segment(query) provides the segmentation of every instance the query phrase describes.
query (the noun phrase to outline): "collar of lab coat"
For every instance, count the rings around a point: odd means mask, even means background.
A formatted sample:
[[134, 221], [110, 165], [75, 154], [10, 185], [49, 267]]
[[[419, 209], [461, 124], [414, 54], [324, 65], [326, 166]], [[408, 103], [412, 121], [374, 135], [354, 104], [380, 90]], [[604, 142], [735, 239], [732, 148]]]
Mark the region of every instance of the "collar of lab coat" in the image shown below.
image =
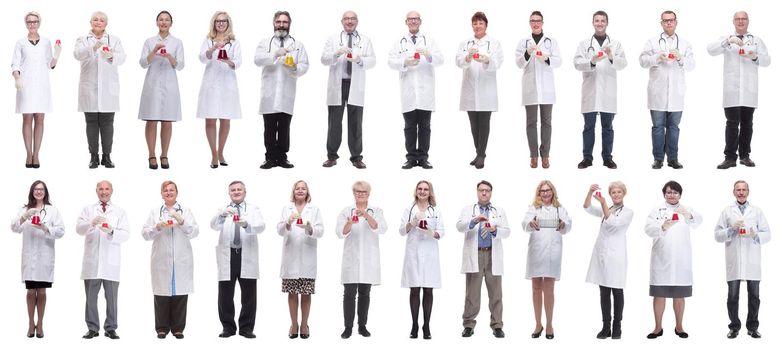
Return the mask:
[[[87, 36], [92, 38], [96, 40], [99, 40], [95, 34], [94, 34], [91, 29], [89, 32], [88, 30], [88, 34]], [[109, 34], [104, 30], [103, 34], [100, 40], [109, 36]]]

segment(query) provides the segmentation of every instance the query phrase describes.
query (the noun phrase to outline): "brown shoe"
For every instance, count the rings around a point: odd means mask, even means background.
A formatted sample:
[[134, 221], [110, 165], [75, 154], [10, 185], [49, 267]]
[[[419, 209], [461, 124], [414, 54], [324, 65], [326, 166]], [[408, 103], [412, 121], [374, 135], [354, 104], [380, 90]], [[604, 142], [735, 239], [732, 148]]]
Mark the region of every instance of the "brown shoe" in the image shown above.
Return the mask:
[[542, 160], [542, 168], [547, 169], [550, 167], [549, 158], [547, 157], [543, 157]]
[[357, 160], [352, 162], [353, 166], [357, 168], [358, 169], [365, 169], [366, 167], [365, 163], [361, 160]]
[[538, 166], [538, 158], [531, 158], [530, 161], [530, 167], [533, 168], [537, 168]]
[[334, 159], [328, 159], [323, 163], [323, 167], [332, 167], [336, 165], [337, 163], [338, 162]]

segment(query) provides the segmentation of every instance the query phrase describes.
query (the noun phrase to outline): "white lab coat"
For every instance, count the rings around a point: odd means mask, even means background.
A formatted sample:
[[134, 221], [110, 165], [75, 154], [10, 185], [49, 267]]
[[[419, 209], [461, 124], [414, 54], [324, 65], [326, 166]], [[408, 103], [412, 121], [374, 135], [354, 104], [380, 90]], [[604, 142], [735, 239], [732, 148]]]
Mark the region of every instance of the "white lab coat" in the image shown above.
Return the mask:
[[[542, 206], [538, 208], [530, 206], [521, 225], [526, 232], [530, 234], [528, 245], [526, 268], [526, 279], [543, 277], [552, 278], [559, 281], [561, 274], [562, 250], [562, 236], [570, 231], [572, 227], [572, 221], [564, 207]], [[541, 228], [538, 230], [533, 229], [529, 224], [536, 217]], [[564, 229], [558, 232], [557, 227], [560, 221], [565, 223]]]
[[26, 37], [17, 41], [14, 50], [11, 66], [11, 72], [19, 71], [22, 84], [22, 90], [17, 90], [16, 97], [16, 113], [47, 113], [52, 111], [52, 101], [49, 77], [50, 64], [52, 59], [52, 50], [51, 43], [47, 38], [41, 37], [38, 43], [34, 46]]
[[[398, 40], [389, 52], [388, 63], [391, 68], [399, 72], [402, 114], [415, 110], [435, 111], [435, 68], [443, 63], [444, 57], [434, 39], [419, 32], [416, 36], [416, 44], [413, 43], [410, 32]], [[429, 51], [431, 58], [421, 55], [417, 65], [405, 66], [405, 60], [414, 57], [417, 49], [425, 49]]]
[[[479, 272], [479, 265], [478, 242], [480, 223], [477, 224], [470, 228], [470, 224], [474, 217], [480, 214], [480, 209], [477, 203], [463, 208], [456, 226], [458, 232], [464, 233], [464, 238], [461, 273], [475, 273]], [[503, 275], [504, 271], [502, 239], [508, 238], [511, 232], [507, 217], [504, 210], [490, 205], [490, 212], [488, 216], [490, 224], [496, 227], [496, 233], [492, 238], [492, 275], [497, 276]]]
[[286, 224], [288, 219], [296, 210], [295, 204], [291, 203], [283, 207], [277, 227], [278, 235], [283, 236], [281, 265], [280, 272], [280, 278], [285, 279], [297, 279], [301, 278], [316, 279], [317, 275], [317, 249], [318, 239], [322, 237], [324, 232], [324, 226], [319, 208], [307, 203], [300, 214], [303, 224], [310, 223], [312, 227], [312, 235], [307, 234], [304, 228], [300, 227], [294, 222], [291, 226], [290, 230], [286, 229]]
[[[685, 80], [685, 72], [692, 71], [695, 67], [695, 61], [691, 45], [676, 34], [670, 37], [663, 33], [647, 41], [642, 52], [639, 57], [641, 68], [649, 68], [649, 79], [647, 90], [648, 109], [658, 111], [678, 112], [683, 110], [686, 87]], [[677, 48], [679, 52], [680, 60], [671, 60], [660, 58], [661, 53], [668, 53]]]
[[280, 39], [276, 37], [265, 39], [259, 42], [254, 59], [256, 65], [263, 68], [262, 73], [262, 88], [259, 114], [285, 113], [293, 116], [297, 79], [308, 71], [309, 65], [307, 53], [302, 42], [296, 40], [287, 35], [283, 42], [283, 46], [288, 50], [288, 54], [292, 56], [296, 69], [292, 69], [284, 64], [286, 55], [275, 58], [275, 53], [280, 47]]
[[200, 61], [206, 65], [198, 97], [198, 106], [196, 116], [200, 118], [229, 119], [241, 119], [240, 99], [237, 79], [235, 70], [242, 65], [242, 55], [239, 40], [232, 40], [223, 47], [229, 59], [235, 64], [233, 69], [228, 64], [218, 60], [219, 48], [213, 51], [211, 59], [207, 58], [206, 52], [209, 48], [214, 46], [214, 42], [209, 38], [205, 38], [202, 44], [199, 56]]
[[[259, 279], [259, 252], [257, 235], [263, 232], [265, 228], [265, 223], [260, 210], [257, 206], [244, 202], [239, 205], [239, 214], [247, 223], [247, 228], [239, 227], [241, 246], [242, 248], [240, 268], [240, 278], [247, 279]], [[219, 233], [217, 244], [215, 248], [217, 265], [218, 281], [231, 281], [231, 247], [234, 237], [236, 224], [234, 222], [232, 217], [227, 218], [222, 215], [226, 208], [235, 204], [232, 202], [225, 207], [218, 209], [216, 213], [210, 221], [210, 227]]]
[[101, 49], [93, 50], [97, 39], [91, 31], [85, 36], [79, 37], [76, 42], [74, 50], [74, 56], [80, 63], [80, 72], [78, 96], [78, 112], [116, 112], [120, 110], [119, 103], [120, 87], [118, 71], [118, 66], [122, 65], [127, 58], [119, 37], [105, 33], [100, 40], [112, 53], [112, 61], [104, 58]]
[[[116, 206], [111, 202], [107, 202], [106, 213], [102, 211], [101, 201], [84, 207], [77, 220], [76, 233], [85, 237], [81, 277], [82, 280], [93, 279], [100, 279], [120, 282], [121, 244], [129, 239], [129, 225], [127, 216], [124, 210]], [[103, 233], [100, 226], [96, 226], [92, 223], [95, 217], [103, 217], [113, 231], [112, 234]]]
[[[740, 280], [752, 280], [757, 281], [761, 280], [761, 245], [769, 242], [771, 238], [769, 226], [761, 209], [749, 204], [742, 215], [736, 201], [722, 211], [714, 231], [715, 241], [724, 242], [725, 248], [726, 274], [727, 281]], [[740, 236], [737, 230], [730, 227], [739, 220], [743, 221], [747, 234]], [[749, 235], [751, 230], [757, 234], [754, 238]]]
[[[722, 54], [724, 58], [723, 73], [723, 108], [741, 106], [757, 108], [758, 102], [758, 67], [766, 67], [770, 65], [770, 57], [767, 49], [761, 38], [748, 33], [744, 36], [746, 44], [741, 47], [735, 44], [728, 43], [729, 36], [722, 37], [717, 41], [708, 45], [707, 49], [710, 55], [714, 56]], [[746, 56], [751, 51], [757, 54], [757, 60], [753, 61]], [[741, 48], [745, 50], [745, 56], [738, 55]]]
[[360, 217], [359, 222], [353, 225], [350, 232], [345, 236], [342, 232], [347, 220], [351, 220], [355, 207], [345, 207], [337, 217], [336, 233], [339, 238], [344, 239], [341, 275], [341, 284], [359, 283], [377, 285], [381, 283], [380, 251], [379, 246], [379, 235], [386, 232], [387, 226], [382, 209], [369, 205], [366, 210], [377, 221], [377, 229], [371, 229], [365, 218]]
[[[438, 239], [443, 237], [445, 233], [443, 217], [438, 207], [430, 207], [422, 214], [427, 222], [428, 230], [423, 230], [415, 225], [410, 231], [406, 231], [406, 224], [419, 213], [417, 205], [413, 205], [405, 209], [401, 218], [399, 232], [402, 236], [406, 236], [406, 241], [401, 283], [402, 288], [422, 287], [427, 288], [441, 288], [441, 278]], [[436, 231], [440, 235], [436, 240], [433, 235]]]
[[[487, 35], [480, 39], [471, 38], [462, 42], [457, 51], [455, 59], [456, 64], [462, 71], [462, 81], [460, 97], [460, 111], [487, 111], [494, 112], [498, 111], [498, 100], [496, 72], [502, 64], [503, 60], [502, 48], [500, 42]], [[477, 48], [480, 55], [487, 55], [491, 58], [487, 64], [481, 63], [474, 60], [464, 61], [470, 48]]]
[[678, 214], [679, 220], [666, 231], [662, 231], [662, 224], [667, 219], [671, 219], [675, 210], [679, 205], [674, 206], [665, 203], [651, 211], [646, 221], [645, 228], [646, 234], [654, 239], [651, 253], [650, 276], [650, 285], [659, 286], [692, 286], [693, 282], [692, 269], [692, 250], [690, 233], [702, 223], [702, 216], [689, 207], [684, 206], [692, 215], [693, 219], [685, 218]]
[[[146, 40], [143, 46], [139, 62], [142, 68], [147, 69], [140, 101], [138, 118], [142, 120], [175, 121], [181, 120], [181, 102], [176, 71], [184, 69], [184, 52], [181, 40], [170, 34], [164, 39], [157, 35]], [[176, 66], [172, 67], [168, 59], [158, 53], [154, 55], [151, 63], [147, 63], [147, 57], [157, 43], [163, 41], [167, 53], [175, 57]]]
[[[65, 232], [64, 224], [58, 210], [53, 206], [49, 205], [45, 205], [39, 215], [41, 220], [41, 225], [33, 225], [29, 219], [21, 224], [19, 222], [22, 215], [29, 209], [22, 207], [16, 216], [14, 216], [11, 226], [12, 232], [21, 233], [23, 238], [21, 260], [21, 276], [22, 281], [30, 281], [53, 282], [54, 276], [55, 252], [55, 240], [61, 238]], [[46, 233], [39, 227], [46, 226], [50, 232]]]
[[[174, 209], [181, 214], [184, 220], [183, 225], [178, 225], [175, 219], [173, 228], [164, 228], [160, 230], [155, 226], [160, 222], [169, 219], [169, 214], [165, 205], [151, 210], [143, 227], [142, 235], [146, 241], [153, 241], [151, 255], [151, 277], [153, 294], [159, 296], [167, 296], [186, 295], [194, 292], [193, 274], [194, 266], [193, 252], [190, 240], [196, 237], [199, 232], [198, 226], [192, 213], [188, 208], [183, 207], [176, 203]], [[176, 290], [172, 289], [172, 274]]]
[[347, 48], [348, 44], [347, 32], [342, 31], [330, 37], [325, 44], [321, 58], [321, 63], [329, 67], [329, 75], [327, 89], [327, 106], [338, 106], [342, 104], [342, 80], [345, 73], [347, 64], [352, 64], [350, 89], [347, 104], [364, 107], [366, 70], [375, 66], [376, 62], [376, 58], [370, 38], [355, 31], [354, 34], [358, 36], [352, 40], [352, 52], [359, 55], [361, 60], [359, 63], [352, 63], [346, 60], [346, 55], [335, 56], [335, 52], [342, 47]]
[[530, 56], [529, 60], [525, 59], [525, 55], [527, 47], [535, 45], [535, 41], [531, 36], [519, 41], [516, 51], [516, 65], [523, 70], [522, 81], [522, 105], [556, 104], [555, 83], [553, 69], [561, 66], [561, 57], [558, 45], [556, 40], [545, 35], [545, 34], [537, 44], [539, 49], [544, 55], [548, 55], [549, 63], [536, 58], [537, 57]]
[[[612, 288], [621, 289], [625, 288], [628, 262], [627, 257], [627, 244], [626, 233], [633, 218], [633, 211], [626, 207], [621, 207], [601, 222], [599, 233], [594, 246], [586, 278], [586, 282]], [[591, 215], [603, 218], [603, 212], [601, 206], [593, 205], [585, 209]]]
[[[624, 69], [627, 64], [624, 50], [620, 42], [615, 40], [611, 40], [610, 35], [605, 38], [602, 48], [593, 36], [581, 42], [575, 54], [573, 61], [575, 68], [582, 73], [583, 80], [582, 87], [581, 113], [600, 112], [617, 113], [617, 71]], [[606, 57], [594, 65], [590, 62], [592, 58], [602, 51], [606, 47], [610, 47], [613, 59]]]

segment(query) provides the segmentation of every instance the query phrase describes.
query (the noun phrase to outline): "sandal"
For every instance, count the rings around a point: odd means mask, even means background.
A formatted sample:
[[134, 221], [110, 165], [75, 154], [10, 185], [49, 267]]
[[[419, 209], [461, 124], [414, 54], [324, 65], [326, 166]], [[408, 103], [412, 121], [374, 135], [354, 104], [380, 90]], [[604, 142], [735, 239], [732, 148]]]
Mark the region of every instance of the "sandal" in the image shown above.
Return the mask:
[[[169, 169], [169, 166], [168, 157], [161, 156], [160, 159], [160, 167], [163, 169]], [[178, 339], [180, 339], [179, 337]]]
[[156, 170], [154, 169], [158, 169], [158, 165], [157, 162], [156, 157], [153, 156], [148, 158], [148, 163], [149, 169]]

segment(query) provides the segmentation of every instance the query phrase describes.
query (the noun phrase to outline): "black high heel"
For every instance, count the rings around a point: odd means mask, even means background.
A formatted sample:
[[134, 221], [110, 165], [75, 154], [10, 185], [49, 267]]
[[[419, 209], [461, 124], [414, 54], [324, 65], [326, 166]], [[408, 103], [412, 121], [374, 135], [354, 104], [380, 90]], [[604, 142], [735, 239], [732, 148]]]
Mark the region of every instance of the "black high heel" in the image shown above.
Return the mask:
[[289, 339], [294, 339], [298, 337], [299, 335], [299, 329], [297, 326], [296, 329], [294, 332], [290, 332], [290, 328], [289, 330], [289, 334], [288, 335]]
[[307, 332], [308, 333], [304, 333], [302, 330], [306, 328], [302, 326], [300, 329], [300, 335], [301, 339], [308, 339], [310, 336], [310, 331], [309, 326], [306, 326]]
[[[153, 156], [148, 158], [148, 163], [149, 169], [155, 170], [158, 169], [158, 165], [156, 159], [157, 158]], [[151, 161], [155, 161], [154, 163]]]
[[417, 324], [414, 324], [411, 329], [409, 336], [410, 339], [417, 339], [418, 337], [418, 332], [419, 328]]
[[541, 326], [540, 330], [538, 330], [532, 333], [531, 336], [533, 338], [539, 338], [541, 335], [544, 329]]
[[424, 325], [422, 328], [423, 334], [423, 339], [425, 339], [427, 340], [432, 338], [431, 335], [430, 329], [429, 329], [428, 325]]
[[36, 326], [35, 333], [35, 337], [38, 338], [43, 338], [44, 336], [43, 332], [42, 330], [39, 334], [37, 327]]
[[33, 338], [35, 334], [35, 329], [36, 331], [35, 324], [32, 329], [28, 329], [28, 333], [26, 334], [28, 338]]
[[[168, 157], [165, 157], [161, 156], [160, 159], [160, 167], [163, 169], [169, 169], [170, 166], [168, 161]], [[165, 163], [164, 161], [165, 158]]]

